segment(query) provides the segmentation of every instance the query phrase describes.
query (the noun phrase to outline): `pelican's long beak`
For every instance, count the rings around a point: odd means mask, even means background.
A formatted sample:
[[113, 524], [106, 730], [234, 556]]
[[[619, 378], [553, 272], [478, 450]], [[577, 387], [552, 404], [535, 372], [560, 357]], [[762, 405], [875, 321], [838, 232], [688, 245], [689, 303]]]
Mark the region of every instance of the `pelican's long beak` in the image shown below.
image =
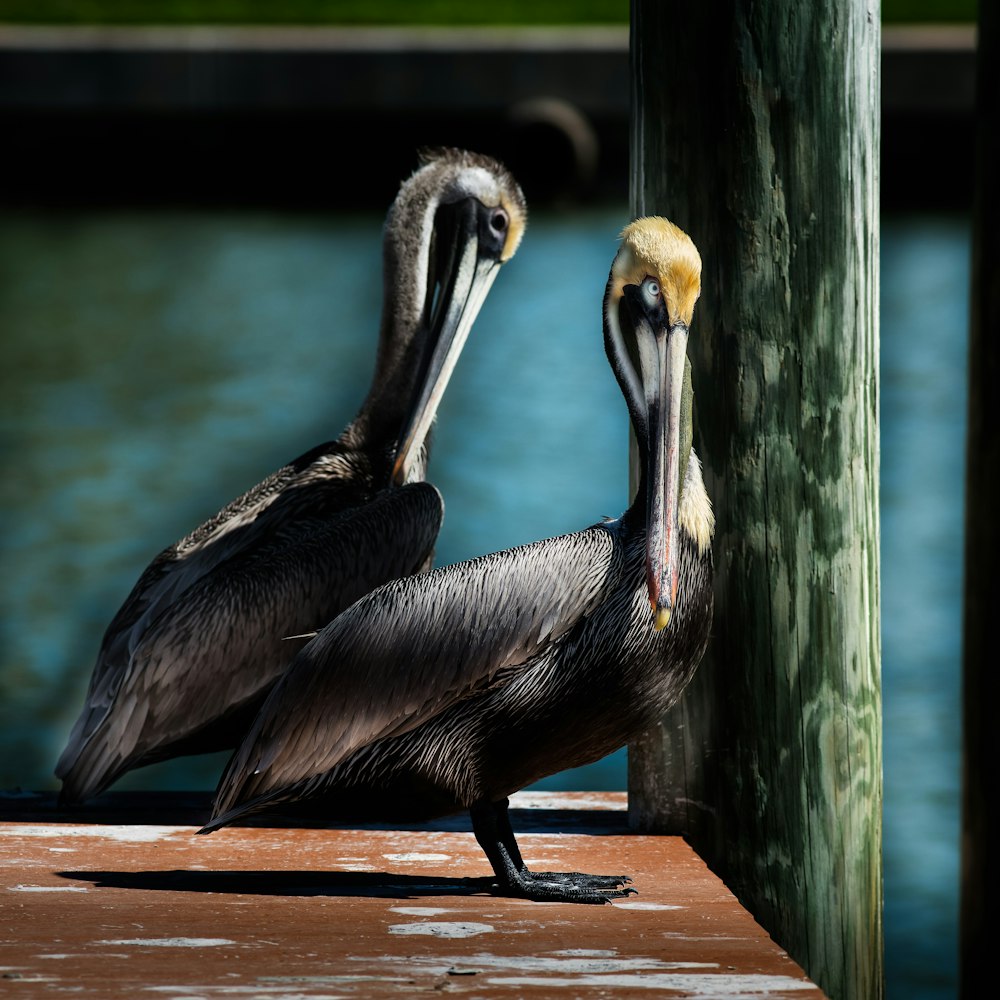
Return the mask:
[[637, 327], [641, 374], [647, 409], [648, 428], [647, 509], [648, 513], [646, 567], [648, 592], [658, 632], [668, 624], [676, 602], [679, 577], [679, 540], [680, 442], [681, 404], [688, 331], [683, 323], [668, 325], [642, 322]]
[[689, 237], [666, 218], [653, 216], [636, 219], [622, 231], [622, 243], [614, 259], [605, 292], [604, 309], [605, 347], [628, 405], [633, 427], [643, 451], [646, 525], [646, 567], [647, 589], [657, 632], [668, 625], [676, 606], [680, 574], [680, 504], [682, 481], [690, 459], [692, 404], [686, 352], [692, 313], [700, 292], [701, 257]]
[[406, 481], [411, 458], [423, 444], [470, 330], [499, 270], [501, 248], [483, 237], [490, 210], [474, 198], [439, 208], [427, 294], [430, 307], [427, 339], [420, 363], [421, 369], [410, 414], [397, 444], [392, 476], [393, 484], [400, 485]]

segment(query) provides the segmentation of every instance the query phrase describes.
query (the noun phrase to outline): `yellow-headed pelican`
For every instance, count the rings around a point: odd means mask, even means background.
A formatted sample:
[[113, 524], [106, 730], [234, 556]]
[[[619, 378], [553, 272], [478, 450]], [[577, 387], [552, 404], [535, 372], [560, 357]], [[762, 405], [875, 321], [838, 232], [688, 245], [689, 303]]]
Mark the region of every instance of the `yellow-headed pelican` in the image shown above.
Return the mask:
[[384, 224], [382, 318], [373, 382], [358, 414], [337, 439], [320, 445], [284, 466], [157, 556], [147, 567], [105, 633], [82, 711], [56, 767], [63, 803], [80, 801], [100, 793], [127, 771], [171, 756], [236, 748], [268, 689], [304, 643], [286, 638], [316, 630], [377, 585], [430, 567], [443, 513], [441, 496], [425, 479], [430, 429], [440, 400], [466, 338], [500, 266], [516, 252], [527, 221], [523, 192], [510, 173], [492, 158], [458, 149], [423, 152], [418, 169], [402, 184]]
[[701, 258], [689, 237], [667, 220], [651, 216], [626, 226], [607, 283], [603, 312], [606, 353], [624, 394], [641, 453], [642, 478], [635, 500], [622, 516], [573, 533], [483, 556], [380, 586], [342, 613], [304, 647], [272, 691], [220, 781], [206, 833], [256, 812], [294, 803], [333, 818], [417, 820], [469, 809], [475, 834], [493, 869], [490, 891], [532, 899], [597, 903], [632, 892], [627, 876], [530, 872], [522, 860], [508, 816], [508, 795], [549, 774], [595, 761], [627, 743], [652, 723], [679, 697], [704, 653], [712, 620], [712, 510], [692, 443], [692, 389], [685, 345], [700, 287]]

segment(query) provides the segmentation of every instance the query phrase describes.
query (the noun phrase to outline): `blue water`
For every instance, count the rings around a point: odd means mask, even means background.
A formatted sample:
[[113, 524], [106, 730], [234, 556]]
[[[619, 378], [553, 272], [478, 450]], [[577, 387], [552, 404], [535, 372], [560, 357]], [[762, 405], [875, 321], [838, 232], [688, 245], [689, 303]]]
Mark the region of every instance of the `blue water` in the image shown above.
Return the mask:
[[[365, 395], [378, 320], [368, 304], [380, 302], [380, 218], [245, 212], [30, 213], [6, 217], [0, 230], [0, 787], [56, 788], [51, 769], [79, 707], [103, 631], [149, 558], [283, 462], [341, 430]], [[961, 550], [969, 227], [966, 218], [884, 219], [882, 233], [882, 551], [886, 949], [888, 1000], [942, 1000], [956, 996], [959, 778]], [[498, 276], [440, 410], [431, 477], [445, 495], [446, 516], [438, 548], [439, 563], [582, 527], [626, 506], [627, 414], [601, 347], [600, 300], [624, 207], [533, 215], [523, 247]], [[125, 777], [118, 787], [213, 788], [225, 755], [166, 762]], [[542, 788], [625, 788], [624, 752], [592, 767], [548, 778]]]
[[881, 309], [881, 456], [885, 909], [888, 1000], [948, 998], [957, 996], [961, 701], [961, 609], [970, 262], [970, 229], [966, 219], [919, 218], [886, 221], [882, 228]]

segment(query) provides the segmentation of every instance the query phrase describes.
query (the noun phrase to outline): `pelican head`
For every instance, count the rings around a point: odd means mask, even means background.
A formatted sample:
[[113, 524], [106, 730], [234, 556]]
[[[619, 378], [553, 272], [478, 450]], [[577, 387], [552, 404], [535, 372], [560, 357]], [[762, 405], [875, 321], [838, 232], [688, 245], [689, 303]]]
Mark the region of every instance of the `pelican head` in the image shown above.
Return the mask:
[[383, 314], [392, 316], [396, 327], [383, 336], [383, 345], [403, 328], [415, 334], [401, 349], [410, 351], [403, 363], [415, 367], [413, 393], [396, 449], [392, 477], [396, 485], [408, 481], [465, 340], [502, 263], [509, 261], [519, 246], [527, 220], [527, 207], [520, 187], [505, 167], [491, 158], [463, 150], [445, 149], [422, 153], [421, 165], [402, 187], [386, 219], [385, 274], [395, 278], [385, 288]]
[[642, 455], [647, 525], [646, 571], [648, 592], [657, 631], [667, 625], [676, 602], [679, 577], [679, 505], [692, 443], [692, 392], [686, 348], [694, 307], [700, 293], [701, 258], [689, 235], [662, 217], [649, 217], [637, 219], [621, 232], [621, 245], [612, 264], [604, 300], [605, 347], [627, 403]]

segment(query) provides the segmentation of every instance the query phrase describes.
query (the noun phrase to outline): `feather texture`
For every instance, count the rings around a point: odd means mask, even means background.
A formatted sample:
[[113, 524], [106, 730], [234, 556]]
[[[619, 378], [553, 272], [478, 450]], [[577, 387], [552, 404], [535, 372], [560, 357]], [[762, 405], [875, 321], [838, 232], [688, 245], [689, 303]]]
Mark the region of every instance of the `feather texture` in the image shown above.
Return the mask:
[[[373, 385], [356, 417], [337, 439], [313, 449], [279, 469], [153, 559], [106, 630], [82, 710], [56, 767], [64, 803], [82, 800], [101, 792], [128, 770], [169, 757], [235, 747], [269, 689], [305, 641], [287, 638], [316, 630], [376, 585], [429, 568], [444, 512], [438, 490], [425, 482], [430, 426], [456, 357], [500, 264], [515, 252], [527, 217], [523, 197], [513, 177], [497, 161], [463, 150], [445, 149], [424, 153], [419, 169], [405, 181], [387, 215], [384, 236], [384, 299]], [[419, 427], [408, 432], [419, 411]]]

